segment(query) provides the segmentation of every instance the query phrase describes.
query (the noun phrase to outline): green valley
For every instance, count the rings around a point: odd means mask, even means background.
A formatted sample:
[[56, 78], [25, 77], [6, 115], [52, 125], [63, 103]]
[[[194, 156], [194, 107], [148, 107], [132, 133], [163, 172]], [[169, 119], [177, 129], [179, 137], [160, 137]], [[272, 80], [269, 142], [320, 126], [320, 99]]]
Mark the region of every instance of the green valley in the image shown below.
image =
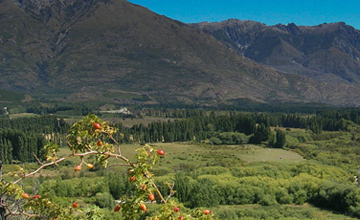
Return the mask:
[[[145, 146], [138, 143], [152, 143], [153, 146], [166, 152], [165, 156], [150, 171], [155, 174], [154, 181], [164, 195], [171, 195], [167, 183], [173, 184], [174, 199], [182, 204], [182, 211], [190, 211], [196, 208], [209, 208], [218, 219], [351, 219], [360, 217], [357, 179], [360, 157], [358, 132], [360, 128], [358, 118], [359, 113], [357, 109], [321, 112], [315, 115], [303, 114], [234, 112], [195, 110], [164, 110], [149, 109], [143, 119], [138, 118], [136, 122], [147, 121], [146, 125], [130, 124], [126, 127], [120, 124], [121, 120], [114, 124], [123, 135], [122, 154], [131, 159], [135, 158], [136, 150]], [[39, 194], [64, 207], [76, 201], [84, 210], [93, 209], [104, 219], [124, 219], [123, 214], [112, 211], [116, 205], [115, 201], [125, 195], [132, 196], [136, 190], [135, 185], [129, 180], [128, 167], [121, 165], [119, 159], [109, 158], [109, 167], [103, 168], [96, 160], [95, 156], [88, 156], [85, 163], [95, 164], [95, 168], [88, 170], [85, 166], [81, 171], [75, 172], [73, 167], [81, 162], [80, 158], [73, 158], [54, 166], [46, 168], [34, 176], [23, 180], [23, 189], [30, 195]], [[11, 146], [16, 153], [18, 142], [2, 129], [6, 126], [15, 130], [24, 137], [34, 137], [34, 133], [48, 133], [45, 138], [61, 145], [56, 156], [60, 158], [73, 154], [66, 146], [65, 134], [69, 126], [60, 118], [39, 116], [31, 118], [7, 119], [1, 119], [2, 133], [2, 149]], [[30, 171], [34, 170], [40, 164], [20, 162], [23, 160], [34, 160], [31, 155], [18, 153], [9, 158], [2, 157], [3, 167], [4, 178], [9, 178], [5, 173], [14, 172], [20, 168]], [[140, 219], [159, 214], [160, 206], [156, 204], [148, 204], [149, 211], [139, 217]], [[267, 140], [253, 138], [260, 132], [267, 134]], [[284, 135], [285, 141], [282, 146], [277, 145], [281, 137], [280, 133]], [[42, 160], [39, 148], [34, 148], [38, 157]], [[86, 219], [79, 211], [75, 218]], [[25, 123], [34, 128], [28, 130]], [[22, 143], [34, 142], [30, 139]], [[121, 137], [115, 135], [116, 140]]]

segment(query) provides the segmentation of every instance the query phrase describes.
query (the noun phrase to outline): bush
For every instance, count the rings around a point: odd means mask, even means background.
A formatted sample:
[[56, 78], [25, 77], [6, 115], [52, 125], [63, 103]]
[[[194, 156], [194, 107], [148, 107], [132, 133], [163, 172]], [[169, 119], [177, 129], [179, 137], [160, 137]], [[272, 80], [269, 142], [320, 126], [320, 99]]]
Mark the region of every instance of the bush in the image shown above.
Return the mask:
[[192, 185], [192, 188], [189, 200], [189, 204], [190, 208], [199, 207], [211, 207], [219, 205], [219, 201], [220, 201], [219, 195], [215, 189], [214, 188], [214, 182], [206, 178], [201, 179]]
[[101, 208], [105, 208], [112, 209], [114, 205], [114, 199], [111, 195], [111, 194], [106, 192], [104, 193], [97, 193], [95, 196], [95, 204]]
[[286, 135], [286, 143], [287, 147], [291, 148], [295, 148], [295, 147], [299, 146], [300, 143], [299, 140], [293, 137]]
[[213, 137], [211, 137], [209, 141], [210, 144], [214, 145], [218, 145], [222, 144], [222, 142], [219, 138]]

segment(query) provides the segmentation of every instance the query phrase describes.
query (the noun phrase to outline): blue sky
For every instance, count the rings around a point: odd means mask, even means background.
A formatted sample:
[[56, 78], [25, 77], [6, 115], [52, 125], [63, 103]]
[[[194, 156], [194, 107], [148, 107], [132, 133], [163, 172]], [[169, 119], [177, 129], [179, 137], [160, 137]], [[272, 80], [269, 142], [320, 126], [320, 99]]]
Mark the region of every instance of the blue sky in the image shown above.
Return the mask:
[[270, 25], [281, 23], [283, 24], [294, 23], [298, 25], [316, 25], [324, 23], [329, 23], [342, 21], [360, 30], [360, 0], [205, 0], [128, 0], [133, 3], [141, 5], [159, 14], [187, 23], [192, 23], [206, 21], [219, 21], [226, 20], [230, 18], [234, 18], [242, 20], [252, 20], [261, 22]]

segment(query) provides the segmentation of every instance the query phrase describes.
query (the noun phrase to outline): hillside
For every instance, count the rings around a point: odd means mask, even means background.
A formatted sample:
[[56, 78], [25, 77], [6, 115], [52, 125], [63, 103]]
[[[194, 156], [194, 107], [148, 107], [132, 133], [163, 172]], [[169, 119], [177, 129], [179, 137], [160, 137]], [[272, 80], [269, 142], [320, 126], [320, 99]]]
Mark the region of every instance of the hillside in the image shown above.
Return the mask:
[[348, 85], [357, 85], [360, 81], [360, 31], [342, 22], [320, 25], [311, 27], [305, 26], [298, 26], [294, 24], [269, 26], [258, 22], [250, 21], [243, 21], [231, 19], [226, 21], [215, 23], [205, 23], [193, 24], [193, 26], [212, 34], [220, 41], [233, 50], [246, 57], [256, 61], [270, 66], [284, 73], [297, 74], [319, 80], [325, 83], [341, 84]]
[[145, 8], [130, 3], [124, 0], [65, 0], [61, 1], [49, 0], [1, 0], [0, 5], [0, 27], [2, 31], [0, 35], [0, 88], [7, 90], [28, 93], [35, 97], [72, 101], [108, 100], [114, 103], [134, 103], [141, 97], [146, 97], [143, 101], [150, 103], [177, 103], [206, 105], [227, 104], [231, 105], [239, 100], [248, 99], [258, 102], [321, 102], [338, 105], [360, 105], [360, 89], [354, 79], [352, 83], [347, 80], [324, 81], [321, 77], [315, 78], [305, 74], [298, 75], [284, 71], [280, 72], [239, 55], [215, 39], [212, 35], [185, 24], [154, 13]]

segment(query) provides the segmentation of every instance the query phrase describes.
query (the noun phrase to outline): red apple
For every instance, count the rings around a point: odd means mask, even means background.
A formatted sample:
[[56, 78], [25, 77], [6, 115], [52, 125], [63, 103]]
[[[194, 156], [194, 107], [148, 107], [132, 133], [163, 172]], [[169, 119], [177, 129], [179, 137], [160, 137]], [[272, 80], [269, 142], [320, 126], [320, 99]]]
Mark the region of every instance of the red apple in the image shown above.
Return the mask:
[[206, 216], [207, 215], [211, 213], [211, 210], [203, 210], [203, 212]]
[[101, 129], [101, 128], [100, 124], [95, 122], [94, 124], [93, 122], [93, 127], [96, 129]]
[[76, 170], [74, 171], [81, 171], [81, 169], [82, 169], [80, 165], [76, 165], [74, 169]]
[[22, 198], [27, 199], [31, 198], [30, 197], [27, 193], [24, 192], [21, 194]]
[[157, 150], [157, 154], [161, 156], [165, 155], [165, 152], [162, 150]]
[[155, 195], [151, 193], [150, 193], [148, 197], [150, 200], [150, 201], [154, 201], [155, 199]]
[[121, 208], [121, 207], [122, 206], [118, 205], [114, 208], [114, 212], [118, 212]]
[[89, 163], [85, 165], [89, 168], [87, 169], [90, 169], [94, 168], [94, 165]]
[[147, 208], [145, 204], [141, 204], [139, 208], [146, 212], [147, 210]]

